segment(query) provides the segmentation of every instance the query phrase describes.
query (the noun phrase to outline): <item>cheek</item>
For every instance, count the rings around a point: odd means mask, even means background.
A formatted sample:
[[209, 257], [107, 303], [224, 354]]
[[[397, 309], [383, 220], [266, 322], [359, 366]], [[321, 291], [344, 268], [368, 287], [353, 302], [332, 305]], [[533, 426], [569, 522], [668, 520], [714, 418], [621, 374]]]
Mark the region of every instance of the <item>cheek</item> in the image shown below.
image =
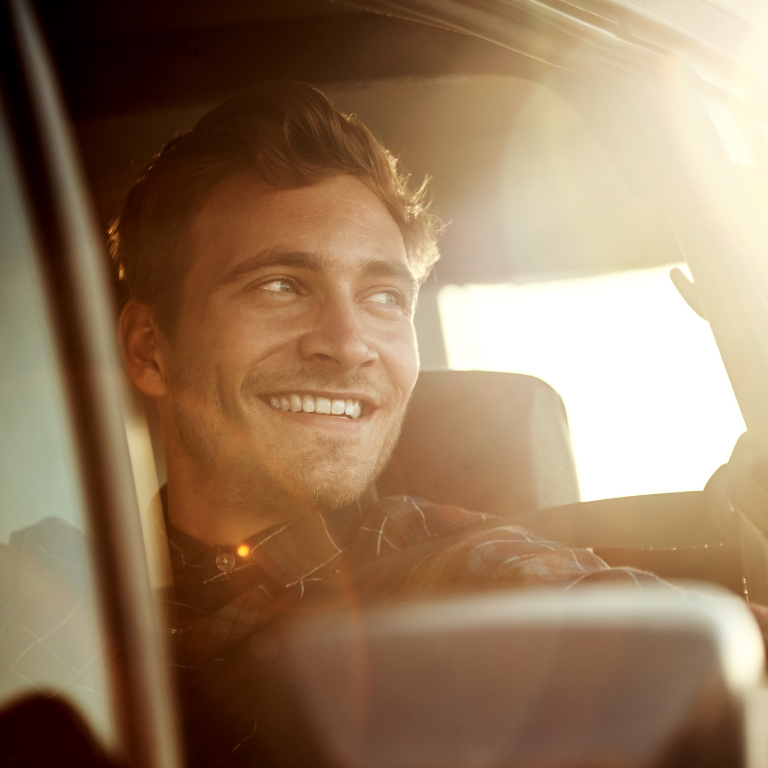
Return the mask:
[[388, 369], [391, 373], [394, 385], [402, 392], [406, 402], [415, 384], [419, 370], [419, 360], [415, 330], [410, 322], [407, 328], [402, 329], [399, 333], [391, 335], [386, 341], [382, 356]]
[[251, 399], [246, 393], [259, 381], [263, 387], [265, 380], [272, 376], [294, 370], [300, 362], [297, 350], [296, 333], [292, 323], [281, 317], [275, 317], [269, 313], [255, 311], [251, 308], [233, 308], [217, 330], [219, 341], [216, 353], [218, 374], [222, 388], [227, 390], [228, 396], [240, 401], [245, 392], [247, 401]]
[[217, 348], [223, 356], [229, 357], [234, 365], [246, 368], [271, 355], [286, 344], [286, 323], [274, 322], [267, 314], [258, 312], [249, 307], [235, 306], [218, 318], [210, 331], [215, 336]]
[[194, 324], [188, 324], [183, 342], [185, 366], [196, 369], [198, 377], [204, 376], [217, 391], [218, 397], [227, 402], [232, 399], [232, 390], [242, 378], [258, 351], [253, 343], [261, 337], [251, 332], [250, 326], [245, 326], [244, 319], [233, 313], [209, 311]]

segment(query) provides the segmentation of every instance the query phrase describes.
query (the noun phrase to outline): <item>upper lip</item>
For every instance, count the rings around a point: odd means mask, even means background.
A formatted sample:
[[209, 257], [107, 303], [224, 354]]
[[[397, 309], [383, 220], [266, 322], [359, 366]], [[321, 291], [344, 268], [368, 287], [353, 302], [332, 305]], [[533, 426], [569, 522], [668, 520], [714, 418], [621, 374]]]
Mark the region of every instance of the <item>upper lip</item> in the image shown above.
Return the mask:
[[325, 390], [316, 390], [304, 388], [283, 388], [275, 391], [262, 393], [261, 396], [267, 398], [272, 396], [292, 394], [307, 395], [315, 397], [323, 397], [332, 400], [357, 400], [363, 402], [369, 406], [378, 407], [377, 401], [367, 394], [356, 392], [333, 392]]

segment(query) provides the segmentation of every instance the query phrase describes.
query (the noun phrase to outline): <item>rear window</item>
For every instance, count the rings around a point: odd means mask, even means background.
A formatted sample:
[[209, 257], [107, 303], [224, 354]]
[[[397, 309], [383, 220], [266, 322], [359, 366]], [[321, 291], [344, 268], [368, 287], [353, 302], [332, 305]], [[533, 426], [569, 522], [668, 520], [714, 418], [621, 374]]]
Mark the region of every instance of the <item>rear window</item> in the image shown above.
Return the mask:
[[701, 489], [715, 469], [726, 460], [745, 426], [709, 326], [686, 305], [669, 278], [669, 266], [588, 277], [522, 284], [450, 285], [440, 289], [438, 300], [450, 368], [512, 371], [537, 376], [552, 385], [565, 400], [583, 500]]

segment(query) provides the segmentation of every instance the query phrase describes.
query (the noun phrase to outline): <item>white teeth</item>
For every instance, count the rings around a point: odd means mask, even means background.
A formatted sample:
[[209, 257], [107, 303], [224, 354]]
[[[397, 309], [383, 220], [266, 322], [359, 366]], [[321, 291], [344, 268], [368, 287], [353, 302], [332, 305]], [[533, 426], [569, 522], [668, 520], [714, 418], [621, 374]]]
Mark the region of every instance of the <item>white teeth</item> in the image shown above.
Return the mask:
[[294, 393], [288, 393], [284, 395], [275, 395], [269, 396], [270, 405], [274, 408], [295, 413], [299, 412], [324, 414], [338, 416], [345, 416], [352, 419], [360, 418], [362, 411], [361, 403], [357, 400], [336, 398], [316, 397]]

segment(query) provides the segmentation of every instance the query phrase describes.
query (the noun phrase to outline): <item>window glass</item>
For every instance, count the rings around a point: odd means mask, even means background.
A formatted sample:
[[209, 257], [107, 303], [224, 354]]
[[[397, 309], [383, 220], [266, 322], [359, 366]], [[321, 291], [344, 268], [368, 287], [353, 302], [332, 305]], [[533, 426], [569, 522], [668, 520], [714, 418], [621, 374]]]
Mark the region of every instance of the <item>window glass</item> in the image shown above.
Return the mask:
[[535, 375], [552, 385], [565, 400], [582, 494], [585, 500], [641, 494], [701, 489], [714, 470], [727, 460], [735, 442], [745, 427], [709, 326], [687, 306], [670, 280], [668, 266], [581, 278], [522, 284], [445, 286], [438, 294], [450, 368], [503, 370]]
[[[745, 428], [709, 326], [682, 301], [669, 277], [670, 268], [684, 260], [672, 227], [642, 202], [626, 184], [583, 119], [570, 102], [544, 85], [506, 78], [482, 81], [483, 95], [494, 111], [478, 102], [458, 113], [462, 130], [440, 134], [453, 142], [455, 155], [465, 163], [464, 183], [455, 187], [457, 203], [438, 208], [448, 223], [440, 243], [445, 259], [436, 266], [439, 312], [449, 368], [509, 371], [538, 376], [562, 395], [568, 414], [583, 499], [701, 489], [713, 471], [728, 458], [736, 439]], [[475, 149], [469, 159], [460, 153], [460, 140]], [[482, 146], [470, 140], [476, 134], [490, 137]]]
[[0, 360], [0, 592], [0, 709], [26, 696], [57, 696], [72, 704], [109, 750], [115, 748], [115, 732], [106, 665], [109, 657], [96, 592], [96, 578], [91, 557], [89, 534], [73, 436], [50, 316], [46, 310], [44, 289], [7, 129], [0, 113]]

